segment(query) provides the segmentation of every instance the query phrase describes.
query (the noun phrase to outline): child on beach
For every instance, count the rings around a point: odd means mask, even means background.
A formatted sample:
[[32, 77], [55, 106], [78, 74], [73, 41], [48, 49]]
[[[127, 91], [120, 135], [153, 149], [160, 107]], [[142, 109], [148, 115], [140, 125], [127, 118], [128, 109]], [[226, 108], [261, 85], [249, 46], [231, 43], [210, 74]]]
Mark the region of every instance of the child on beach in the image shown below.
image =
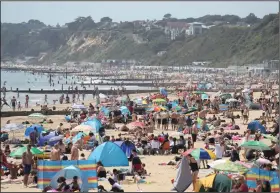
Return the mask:
[[72, 186], [72, 190], [73, 192], [80, 191], [80, 187], [78, 183], [78, 178], [79, 177], [75, 176], [73, 178], [72, 184], [71, 182]]

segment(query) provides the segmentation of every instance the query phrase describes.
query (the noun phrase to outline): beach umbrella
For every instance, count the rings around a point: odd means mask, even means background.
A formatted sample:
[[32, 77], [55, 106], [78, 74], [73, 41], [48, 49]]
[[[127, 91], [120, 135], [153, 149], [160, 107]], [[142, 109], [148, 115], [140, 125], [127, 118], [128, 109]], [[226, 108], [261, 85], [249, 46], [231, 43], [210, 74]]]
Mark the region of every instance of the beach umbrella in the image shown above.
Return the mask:
[[277, 138], [269, 134], [262, 134], [263, 137], [270, 140], [275, 141], [277, 141]]
[[230, 102], [228, 103], [233, 102], [237, 102], [239, 100], [232, 98], [230, 99], [226, 99], [226, 102]]
[[10, 131], [14, 131], [22, 129], [26, 128], [25, 127], [23, 124], [9, 123], [11, 124], [6, 124], [2, 129], [1, 127], [1, 131], [10, 132]]
[[130, 115], [131, 114], [129, 110], [126, 106], [122, 106], [121, 105], [120, 110], [122, 114], [122, 115], [126, 114]]
[[250, 170], [246, 167], [238, 163], [229, 161], [226, 161], [226, 162], [215, 165], [212, 168], [215, 170], [227, 172], [238, 173], [245, 173]]
[[261, 151], [266, 150], [270, 150], [270, 147], [263, 143], [264, 142], [256, 141], [248, 141], [246, 142], [245, 142], [242, 144], [240, 146], [245, 148], [257, 150]]
[[151, 102], [162, 103], [167, 101], [164, 99], [158, 98], [156, 99], [155, 99]]
[[43, 126], [39, 125], [32, 125], [28, 127], [27, 127], [25, 131], [25, 137], [29, 137], [30, 134], [35, 131], [34, 129], [36, 128], [38, 133], [40, 133], [44, 131], [44, 130]]
[[260, 158], [254, 162], [258, 163], [256, 164], [262, 165], [267, 164], [271, 164], [272, 162], [270, 160], [262, 158]]
[[[84, 137], [88, 135], [84, 134], [86, 133], [80, 132], [72, 138], [72, 143], [75, 144], [80, 138], [81, 140], [82, 135]], [[70, 141], [69, 140], [69, 142], [70, 142]]]
[[95, 133], [100, 131], [99, 130], [102, 126], [102, 124], [99, 119], [95, 118], [93, 120], [89, 120], [81, 124], [83, 125], [87, 125], [91, 127], [93, 132]]
[[31, 114], [27, 117], [31, 118], [40, 119], [44, 119], [48, 117], [46, 116], [41, 113], [33, 113]]
[[84, 105], [80, 104], [76, 104], [72, 105], [72, 108], [75, 109], [86, 109], [86, 107]]
[[184, 152], [183, 155], [186, 156], [190, 154], [196, 159], [205, 160], [216, 159], [216, 155], [211, 151], [203, 148], [194, 148], [196, 149], [191, 149]]
[[182, 109], [183, 108], [179, 106], [175, 106], [177, 107], [171, 108], [175, 111], [181, 111]]
[[[9, 156], [11, 157], [15, 157], [19, 158], [17, 157], [22, 157], [23, 153], [27, 151], [27, 146], [22, 146], [24, 147], [21, 147], [12, 152], [11, 152]], [[38, 155], [43, 154], [43, 152], [37, 148], [33, 147], [31, 149], [31, 153], [34, 155]]]
[[232, 95], [229, 93], [223, 93], [225, 94], [220, 94], [219, 97], [224, 99], [228, 99], [232, 98]]
[[108, 97], [104, 94], [100, 93], [99, 96], [100, 99], [107, 99]]
[[134, 122], [132, 122], [127, 125], [128, 126], [137, 127], [141, 127], [141, 128], [145, 126], [145, 123], [144, 122], [136, 121]]
[[242, 93], [246, 93], [250, 92], [250, 89], [247, 88], [247, 89], [242, 90]]
[[94, 132], [94, 130], [91, 126], [87, 125], [79, 125], [75, 127], [75, 128], [70, 131], [73, 132], [77, 132], [81, 131], [86, 133], [89, 132], [87, 133], [91, 132]]

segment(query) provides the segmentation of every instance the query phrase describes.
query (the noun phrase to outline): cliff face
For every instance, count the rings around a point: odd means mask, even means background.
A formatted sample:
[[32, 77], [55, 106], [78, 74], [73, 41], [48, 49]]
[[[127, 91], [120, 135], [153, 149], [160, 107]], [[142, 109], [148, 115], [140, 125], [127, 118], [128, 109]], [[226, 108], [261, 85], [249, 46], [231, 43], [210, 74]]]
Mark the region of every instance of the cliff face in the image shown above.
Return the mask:
[[[1, 56], [2, 60], [11, 60], [17, 58], [23, 58], [27, 56], [35, 57], [31, 60], [40, 63], [51, 63], [49, 62], [63, 63], [67, 61], [80, 61], [99, 62], [104, 59], [113, 59], [117, 60], [132, 59], [145, 62], [146, 64], [163, 65], [171, 65], [175, 64], [184, 65], [188, 64], [194, 61], [211, 61], [213, 65], [226, 66], [231, 64], [240, 65], [247, 63], [260, 62], [264, 60], [279, 59], [279, 25], [278, 14], [272, 14], [266, 16], [257, 23], [249, 27], [243, 27], [231, 25], [225, 25], [212, 27], [204, 33], [196, 36], [180, 36], [175, 40], [168, 39], [164, 33], [164, 27], [146, 30], [144, 27], [138, 26], [131, 22], [127, 22], [116, 25], [106, 22], [95, 23], [89, 18], [80, 18], [68, 24], [67, 27], [50, 27], [36, 20], [27, 23], [15, 24], [1, 23]], [[165, 51], [161, 57], [157, 53], [161, 51]]]

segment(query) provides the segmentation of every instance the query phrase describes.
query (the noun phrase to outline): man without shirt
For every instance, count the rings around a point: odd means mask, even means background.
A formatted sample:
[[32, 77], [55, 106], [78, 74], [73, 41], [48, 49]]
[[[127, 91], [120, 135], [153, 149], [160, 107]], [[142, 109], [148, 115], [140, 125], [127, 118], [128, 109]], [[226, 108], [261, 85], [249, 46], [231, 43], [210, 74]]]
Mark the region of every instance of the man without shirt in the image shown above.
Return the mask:
[[22, 163], [24, 170], [24, 177], [23, 182], [25, 187], [27, 187], [28, 183], [28, 178], [32, 168], [33, 160], [32, 158], [33, 156], [30, 150], [31, 150], [31, 145], [28, 145], [27, 147], [27, 151], [22, 154]]

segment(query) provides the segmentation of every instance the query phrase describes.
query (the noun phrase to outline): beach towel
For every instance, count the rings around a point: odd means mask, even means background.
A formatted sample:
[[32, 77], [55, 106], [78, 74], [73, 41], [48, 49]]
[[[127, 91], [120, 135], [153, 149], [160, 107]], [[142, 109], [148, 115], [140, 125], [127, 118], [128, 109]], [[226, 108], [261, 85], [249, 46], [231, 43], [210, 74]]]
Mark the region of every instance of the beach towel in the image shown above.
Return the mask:
[[177, 171], [177, 176], [175, 181], [173, 185], [174, 185], [174, 189], [178, 192], [183, 192], [189, 187], [192, 182], [192, 177], [189, 165], [189, 162], [185, 156], [184, 156]]

